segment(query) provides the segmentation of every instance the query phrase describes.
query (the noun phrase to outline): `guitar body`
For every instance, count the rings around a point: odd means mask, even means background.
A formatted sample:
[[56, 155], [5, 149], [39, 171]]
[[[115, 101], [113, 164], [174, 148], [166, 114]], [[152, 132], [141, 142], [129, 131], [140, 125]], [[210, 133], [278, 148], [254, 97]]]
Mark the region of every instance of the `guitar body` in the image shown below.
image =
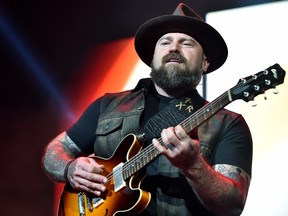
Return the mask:
[[[114, 180], [110, 181], [106, 184], [107, 192], [100, 197], [90, 194], [73, 190], [69, 185], [65, 185], [59, 204], [58, 216], [78, 216], [80, 215], [95, 216], [134, 215], [144, 210], [150, 202], [151, 197], [150, 193], [140, 189], [141, 180], [145, 177], [140, 175], [140, 173], [137, 173], [126, 180], [126, 186], [117, 191], [114, 188]], [[113, 172], [113, 168], [117, 166], [119, 163], [127, 161], [141, 150], [142, 146], [138, 141], [135, 135], [129, 134], [121, 141], [113, 155], [108, 159], [97, 157], [93, 157], [97, 163], [105, 165], [105, 171], [108, 174]]]

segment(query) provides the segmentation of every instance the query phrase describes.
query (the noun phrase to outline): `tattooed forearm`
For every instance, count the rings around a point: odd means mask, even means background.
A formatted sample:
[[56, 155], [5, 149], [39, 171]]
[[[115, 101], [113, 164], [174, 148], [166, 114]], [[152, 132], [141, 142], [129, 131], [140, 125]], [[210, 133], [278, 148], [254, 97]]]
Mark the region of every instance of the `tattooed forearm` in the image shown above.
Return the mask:
[[243, 196], [243, 205], [245, 201], [246, 200], [251, 178], [250, 177], [245, 171], [238, 167], [230, 165], [224, 164], [217, 164], [213, 166], [214, 169], [222, 175], [234, 180], [239, 183], [240, 188]]
[[244, 204], [246, 200], [250, 179], [249, 175], [243, 170], [237, 167], [231, 165], [223, 164], [212, 167], [207, 164], [204, 159], [201, 160], [190, 169], [186, 170], [185, 174], [192, 188], [197, 196], [199, 200], [205, 207], [216, 215], [240, 215], [243, 210]]
[[66, 181], [66, 177], [65, 175], [67, 166], [70, 164], [71, 160], [73, 160], [82, 153], [81, 152], [81, 151], [73, 141], [69, 138], [65, 132], [63, 132], [57, 137], [49, 143], [43, 156], [42, 161], [42, 165], [44, 170], [51, 179], [58, 182], [64, 182]]

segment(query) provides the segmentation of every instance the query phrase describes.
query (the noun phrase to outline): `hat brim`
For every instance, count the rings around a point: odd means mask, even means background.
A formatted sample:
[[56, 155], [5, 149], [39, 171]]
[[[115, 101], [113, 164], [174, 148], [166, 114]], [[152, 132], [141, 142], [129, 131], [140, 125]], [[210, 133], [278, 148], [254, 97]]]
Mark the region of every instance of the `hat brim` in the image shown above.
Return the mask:
[[206, 23], [197, 19], [190, 17], [175, 15], [165, 15], [163, 16], [157, 17], [149, 20], [139, 27], [136, 33], [134, 43], [136, 52], [142, 61], [150, 67], [153, 57], [156, 43], [164, 34], [169, 33], [175, 32], [184, 33], [194, 38], [202, 47], [206, 56], [208, 57], [210, 64], [208, 70], [204, 74], [214, 71], [223, 65], [226, 60], [228, 55], [228, 51], [227, 46], [224, 40], [220, 34], [213, 27]]

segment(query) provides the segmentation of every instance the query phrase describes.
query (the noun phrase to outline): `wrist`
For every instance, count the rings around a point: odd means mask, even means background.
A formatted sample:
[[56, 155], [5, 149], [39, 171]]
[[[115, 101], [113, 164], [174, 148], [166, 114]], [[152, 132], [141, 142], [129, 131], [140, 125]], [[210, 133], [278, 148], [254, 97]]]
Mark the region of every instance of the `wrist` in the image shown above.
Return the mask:
[[188, 178], [192, 180], [192, 179], [196, 179], [199, 178], [199, 177], [205, 168], [206, 167], [206, 163], [203, 157], [199, 154], [200, 155], [196, 158], [198, 159], [193, 160], [193, 164], [192, 162], [191, 166], [187, 167], [187, 169], [183, 170], [184, 175]]
[[69, 181], [68, 176], [68, 171], [70, 164], [75, 160], [73, 159], [72, 159], [68, 161], [65, 166], [64, 170], [64, 174], [63, 175], [65, 180], [68, 181]]

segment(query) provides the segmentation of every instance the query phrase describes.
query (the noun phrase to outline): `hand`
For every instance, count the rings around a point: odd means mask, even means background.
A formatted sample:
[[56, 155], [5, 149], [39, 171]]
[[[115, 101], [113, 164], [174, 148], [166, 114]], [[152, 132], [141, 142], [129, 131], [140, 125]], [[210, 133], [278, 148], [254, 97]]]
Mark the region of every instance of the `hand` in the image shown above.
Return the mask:
[[184, 130], [180, 125], [179, 125], [174, 128], [172, 127], [165, 129], [161, 132], [161, 137], [163, 141], [164, 146], [160, 144], [160, 143], [157, 139], [153, 139], [153, 144], [162, 154], [166, 156], [169, 161], [175, 166], [185, 171], [186, 170], [192, 167], [199, 158], [200, 154], [200, 145], [199, 140], [195, 140], [190, 138], [190, 137]]
[[95, 194], [95, 195], [100, 196], [102, 192], [106, 192], [106, 187], [103, 185], [107, 182], [107, 178], [106, 178], [100, 174], [104, 172], [104, 167], [103, 165], [99, 165], [93, 158], [85, 157], [79, 157], [69, 165], [67, 175], [68, 180], [72, 188], [79, 190], [84, 191]]

